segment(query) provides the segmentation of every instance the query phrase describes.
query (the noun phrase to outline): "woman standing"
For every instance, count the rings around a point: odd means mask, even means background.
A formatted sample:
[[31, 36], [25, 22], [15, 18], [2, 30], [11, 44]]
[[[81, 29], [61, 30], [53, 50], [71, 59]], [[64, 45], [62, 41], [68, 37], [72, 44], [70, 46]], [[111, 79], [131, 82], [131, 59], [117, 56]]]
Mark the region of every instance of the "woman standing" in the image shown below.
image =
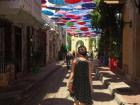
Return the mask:
[[72, 80], [72, 93], [71, 95], [74, 99], [75, 100], [74, 105], [92, 105], [92, 78], [91, 73], [92, 69], [91, 64], [86, 58], [86, 55], [87, 51], [85, 46], [80, 46], [78, 49], [78, 57], [73, 60], [71, 68], [71, 73], [69, 78], [67, 84], [68, 89], [70, 89], [70, 85]]

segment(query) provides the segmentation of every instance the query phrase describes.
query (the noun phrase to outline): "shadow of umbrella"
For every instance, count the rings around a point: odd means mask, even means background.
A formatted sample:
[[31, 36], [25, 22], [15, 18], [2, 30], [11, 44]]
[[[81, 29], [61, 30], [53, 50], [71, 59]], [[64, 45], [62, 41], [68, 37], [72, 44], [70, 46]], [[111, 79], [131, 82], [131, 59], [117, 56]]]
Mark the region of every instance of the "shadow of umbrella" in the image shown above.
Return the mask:
[[110, 101], [114, 99], [115, 98], [111, 95], [106, 93], [100, 92], [94, 92], [92, 96], [94, 101], [103, 101], [101, 102]]
[[40, 105], [73, 105], [73, 101], [67, 99], [61, 98], [48, 98], [50, 99], [46, 99], [41, 102]]
[[107, 89], [108, 87], [104, 85], [93, 85], [93, 88], [96, 89]]

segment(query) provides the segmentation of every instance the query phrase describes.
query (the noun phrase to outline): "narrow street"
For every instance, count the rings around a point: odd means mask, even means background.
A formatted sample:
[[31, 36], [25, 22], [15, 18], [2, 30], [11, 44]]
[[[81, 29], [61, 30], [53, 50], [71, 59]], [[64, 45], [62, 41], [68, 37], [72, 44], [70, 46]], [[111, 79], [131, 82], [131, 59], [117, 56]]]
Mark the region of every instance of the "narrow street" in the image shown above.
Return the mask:
[[[140, 41], [140, 0], [0, 0], [0, 105], [73, 105], [74, 100], [70, 95], [66, 85], [66, 83], [70, 75], [70, 70], [66, 69], [70, 67], [71, 61], [75, 59], [83, 61], [89, 61], [93, 62], [93, 67], [92, 78], [88, 75], [87, 68], [90, 69], [87, 64], [85, 65], [80, 63], [73, 69], [77, 70], [74, 74], [75, 84], [79, 85], [74, 85], [75, 91], [81, 99], [77, 98], [84, 103], [88, 103], [85, 99], [89, 98], [93, 100], [93, 105], [140, 105], [140, 47], [139, 49]], [[93, 90], [92, 91], [92, 99], [89, 91], [89, 81], [86, 81], [88, 76], [90, 77], [90, 84], [92, 79]], [[76, 76], [77, 73], [80, 76]]]
[[[64, 64], [64, 68], [59, 69], [57, 70], [44, 80], [27, 92], [22, 100], [18, 105], [73, 105], [73, 99], [70, 97], [66, 87], [65, 87], [70, 71], [67, 71]], [[108, 89], [104, 86], [103, 87], [102, 83], [98, 80], [93, 79], [93, 89], [94, 87], [93, 97], [94, 105], [117, 105], [113, 97], [110, 93]]]

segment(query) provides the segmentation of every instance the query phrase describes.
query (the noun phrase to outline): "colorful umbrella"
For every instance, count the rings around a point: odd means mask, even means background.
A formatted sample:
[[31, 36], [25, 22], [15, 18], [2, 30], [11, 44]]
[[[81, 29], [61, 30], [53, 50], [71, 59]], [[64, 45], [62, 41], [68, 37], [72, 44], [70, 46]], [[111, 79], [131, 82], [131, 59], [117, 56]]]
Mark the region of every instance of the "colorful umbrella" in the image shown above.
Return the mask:
[[81, 19], [85, 20], [89, 20], [91, 18], [87, 17], [84, 17]]
[[60, 10], [55, 13], [57, 14], [61, 14], [65, 15], [66, 13], [66, 11], [62, 10]]
[[53, 4], [62, 5], [64, 4], [64, 1], [62, 0], [49, 0], [47, 1]]
[[82, 2], [91, 2], [93, 0], [82, 0]]
[[54, 6], [47, 6], [48, 9], [55, 10], [59, 10], [59, 8]]
[[73, 26], [73, 23], [71, 22], [66, 22], [66, 26]]
[[76, 15], [72, 14], [68, 13], [69, 14], [65, 14], [65, 17], [71, 18], [75, 16]]
[[41, 0], [41, 3], [44, 4], [46, 3], [46, 0]]
[[59, 14], [55, 13], [54, 16], [62, 17], [63, 15], [64, 14]]
[[60, 10], [69, 11], [73, 9], [68, 6], [62, 6], [61, 5]]
[[88, 27], [83, 26], [79, 28], [81, 29], [79, 30], [84, 31], [88, 31]]
[[74, 9], [79, 10], [83, 9], [82, 8], [82, 6], [78, 6], [80, 5], [76, 6], [75, 5]]
[[71, 19], [70, 22], [77, 22], [77, 20], [73, 19]]
[[65, 25], [65, 22], [57, 22], [58, 25]]
[[83, 21], [78, 21], [77, 24], [82, 25], [87, 24]]
[[48, 10], [42, 10], [42, 13], [50, 16], [54, 15], [54, 13]]
[[64, 0], [65, 3], [70, 4], [74, 4], [80, 2], [82, 0]]
[[71, 18], [64, 17], [61, 19], [70, 20], [71, 20]]
[[72, 18], [73, 19], [80, 19], [82, 17], [74, 15]]
[[77, 27], [76, 26], [73, 26], [69, 27], [69, 29], [77, 29]]
[[82, 8], [91, 9], [95, 9], [96, 8], [96, 4], [94, 3], [84, 3], [83, 5], [82, 3]]
[[69, 20], [61, 19], [60, 19], [59, 22], [63, 22], [65, 23]]
[[42, 4], [41, 7], [43, 8], [47, 8], [46, 4]]

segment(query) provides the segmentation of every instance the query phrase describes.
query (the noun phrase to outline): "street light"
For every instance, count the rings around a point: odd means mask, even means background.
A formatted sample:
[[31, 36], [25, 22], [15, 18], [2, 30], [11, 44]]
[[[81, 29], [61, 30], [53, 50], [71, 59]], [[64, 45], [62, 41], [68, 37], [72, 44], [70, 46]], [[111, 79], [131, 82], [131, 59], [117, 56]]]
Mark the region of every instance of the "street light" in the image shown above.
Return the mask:
[[125, 21], [124, 22], [123, 17], [121, 12], [117, 12], [115, 15], [115, 16], [117, 20], [117, 21], [121, 22], [125, 24], [129, 24], [129, 27], [132, 27], [132, 20], [129, 20]]
[[140, 14], [140, 0], [134, 0], [135, 4], [139, 11]]

